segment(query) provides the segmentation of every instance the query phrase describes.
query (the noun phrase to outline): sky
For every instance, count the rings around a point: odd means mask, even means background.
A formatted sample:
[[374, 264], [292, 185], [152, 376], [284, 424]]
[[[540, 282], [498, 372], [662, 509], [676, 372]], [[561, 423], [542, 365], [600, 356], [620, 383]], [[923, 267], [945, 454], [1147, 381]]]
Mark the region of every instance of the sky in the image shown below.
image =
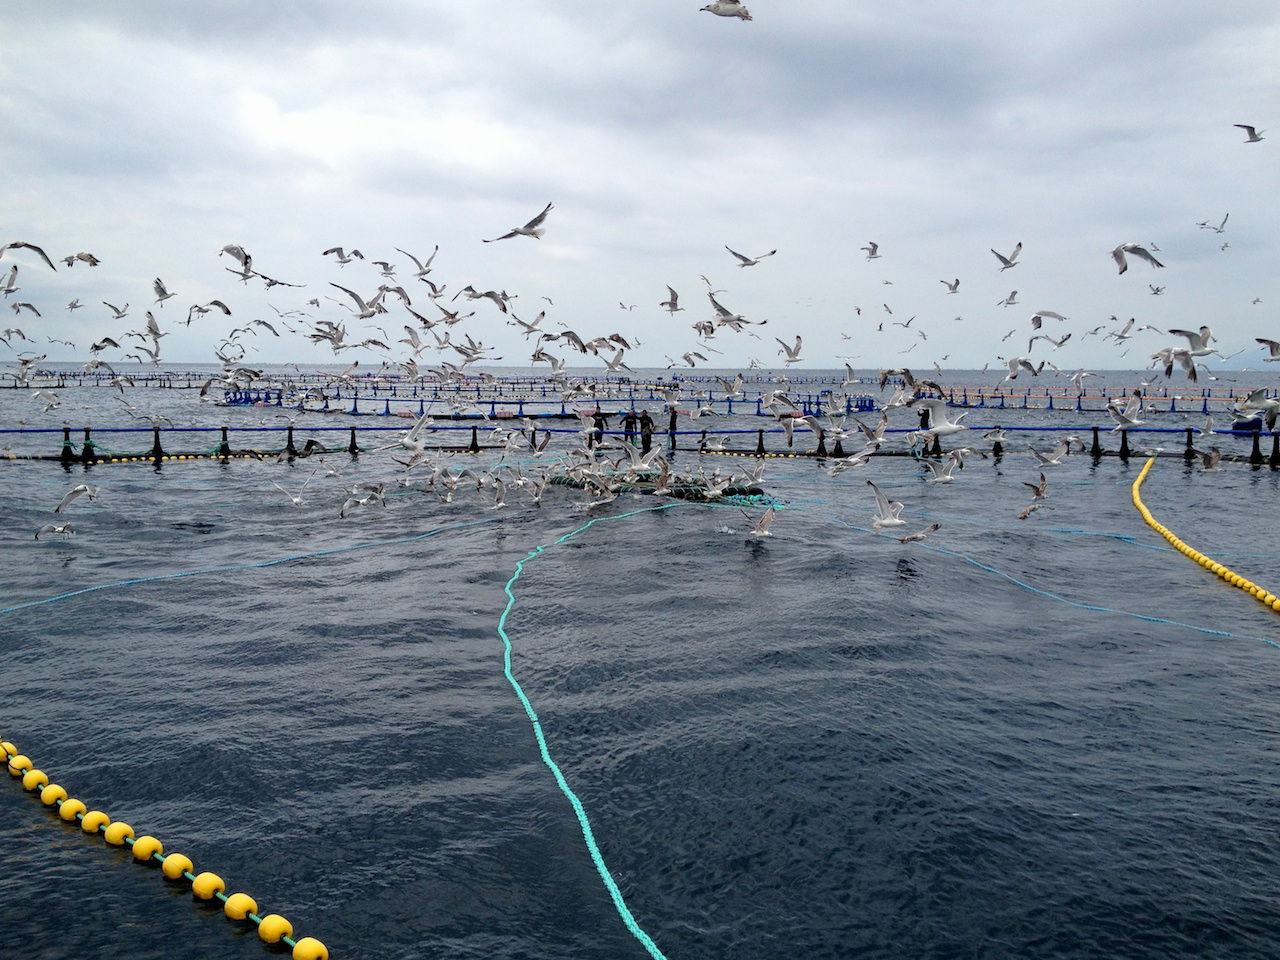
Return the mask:
[[[979, 6], [920, 0], [889, 5], [750, 0], [751, 22], [703, 13], [697, 0], [521, 2], [222, 2], [71, 2], [11, 4], [0, 37], [0, 243], [36, 243], [56, 259], [85, 250], [102, 262], [51, 271], [26, 249], [0, 258], [0, 280], [20, 266], [0, 327], [19, 326], [34, 343], [0, 344], [0, 360], [44, 352], [50, 360], [86, 360], [91, 341], [141, 328], [148, 308], [159, 321], [163, 362], [208, 363], [228, 331], [261, 317], [283, 334], [240, 334], [250, 362], [393, 364], [409, 356], [402, 326], [417, 323], [397, 301], [371, 321], [354, 320], [337, 282], [369, 298], [384, 281], [404, 285], [420, 314], [439, 315], [399, 247], [424, 259], [439, 245], [430, 280], [447, 285], [442, 305], [465, 285], [511, 293], [510, 311], [551, 331], [627, 338], [630, 367], [694, 364], [719, 368], [782, 367], [779, 342], [804, 339], [797, 368], [999, 368], [1018, 355], [1072, 369], [1143, 369], [1156, 348], [1187, 343], [1166, 330], [1210, 326], [1227, 361], [1206, 357], [1211, 370], [1265, 367], [1256, 337], [1280, 339], [1280, 9], [1272, 2], [1134, 4], [991, 2]], [[528, 369], [535, 344], [486, 300], [450, 334], [480, 341], [499, 364]], [[305, 337], [315, 320], [347, 324], [349, 342], [389, 334], [389, 347], [335, 352]], [[263, 274], [305, 287], [264, 289], [231, 276], [225, 244], [240, 244]], [[691, 325], [714, 318], [705, 277], [724, 306], [753, 324], [702, 339]], [[1137, 260], [1120, 276], [1109, 252], [1124, 241], [1157, 246], [1162, 270]], [[484, 243], [529, 220], [550, 202], [545, 235]], [[1028, 342], [1037, 309], [1063, 314], [1039, 330], [1068, 343]], [[233, 310], [185, 322], [189, 305], [217, 298]], [[1129, 318], [1150, 328], [1122, 343], [1102, 338]], [[543, 348], [585, 368], [605, 366], [554, 341]], [[367, 259], [341, 267], [322, 250], [358, 247]], [[1023, 243], [1016, 267], [1002, 271], [992, 249], [1007, 254]], [[157, 306], [151, 283], [158, 276], [176, 296]], [[741, 268], [725, 247], [750, 255], [778, 253]], [[1247, 144], [1237, 122], [1261, 128], [1264, 140]], [[396, 280], [382, 279], [373, 259], [396, 265]], [[669, 283], [684, 311], [663, 311]], [[102, 301], [131, 307], [118, 322]]]

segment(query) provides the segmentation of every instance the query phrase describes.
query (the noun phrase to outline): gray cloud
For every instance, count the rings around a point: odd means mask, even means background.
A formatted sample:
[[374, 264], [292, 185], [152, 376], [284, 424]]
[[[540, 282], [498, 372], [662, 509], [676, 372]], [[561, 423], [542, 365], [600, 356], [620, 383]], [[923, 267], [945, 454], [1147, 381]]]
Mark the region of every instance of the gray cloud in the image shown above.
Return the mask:
[[[885, 302], [933, 331], [914, 353], [978, 366], [1009, 346], [998, 338], [1025, 318], [994, 305], [1015, 286], [1025, 301], [1095, 324], [1113, 313], [1183, 327], [1213, 316], [1222, 337], [1243, 345], [1264, 332], [1254, 297], [1279, 304], [1275, 140], [1247, 146], [1232, 123], [1275, 124], [1261, 113], [1280, 101], [1273, 59], [1280, 23], [1272, 5], [1248, 2], [1220, 10], [1177, 1], [1151, 13], [1097, 2], [1055, 11], [1002, 2], [977, 11], [929, 1], [879, 10], [755, 1], [749, 25], [698, 13], [696, 2], [640, 5], [387, 3], [365, 11], [334, 3], [178, 5], [131, 1], [110, 5], [69, 2], [55, 20], [27, 6], [8, 13], [0, 99], [9, 127], [0, 147], [10, 238], [42, 241], [62, 255], [86, 247], [110, 254], [98, 270], [43, 276], [22, 266], [30, 296], [146, 301], [155, 274], [194, 298], [223, 294], [265, 316], [288, 295], [238, 286], [215, 257], [224, 242], [249, 245], [268, 273], [308, 284], [303, 300], [335, 280], [373, 289], [374, 274], [337, 269], [318, 256], [328, 245], [361, 245], [376, 256], [442, 244], [437, 273], [455, 288], [473, 281], [518, 292], [522, 310], [551, 295], [556, 318], [574, 327], [618, 326], [650, 341], [636, 361], [655, 364], [698, 343], [688, 324], [708, 311], [699, 274], [707, 274], [746, 315], [771, 319], [764, 341], [718, 336], [726, 367], [773, 358], [772, 335], [806, 334], [808, 363], [832, 367], [849, 331], [869, 364], [890, 362], [910, 341], [874, 330]], [[1165, 298], [1150, 298], [1143, 271], [1117, 278], [1107, 252], [1123, 240], [1157, 241], [1165, 252]], [[551, 202], [547, 238], [480, 244]], [[166, 342], [172, 358], [208, 359], [213, 322]], [[1064, 365], [1115, 366], [1133, 361], [1079, 342], [1062, 349]], [[498, 319], [480, 317], [477, 334], [517, 359], [524, 344]], [[89, 336], [102, 316], [62, 316], [53, 309], [49, 328]], [[756, 268], [737, 269], [722, 246], [780, 252]], [[672, 319], [655, 308], [669, 282], [682, 291], [689, 312]], [[1021, 266], [1002, 275], [988, 249], [1027, 244]], [[1197, 230], [1195, 221], [1233, 211], [1229, 239]], [[327, 357], [293, 341], [270, 359]], [[885, 257], [868, 264], [858, 248], [874, 238]], [[960, 293], [947, 297], [938, 279], [959, 276]], [[644, 305], [625, 316], [617, 301]]]

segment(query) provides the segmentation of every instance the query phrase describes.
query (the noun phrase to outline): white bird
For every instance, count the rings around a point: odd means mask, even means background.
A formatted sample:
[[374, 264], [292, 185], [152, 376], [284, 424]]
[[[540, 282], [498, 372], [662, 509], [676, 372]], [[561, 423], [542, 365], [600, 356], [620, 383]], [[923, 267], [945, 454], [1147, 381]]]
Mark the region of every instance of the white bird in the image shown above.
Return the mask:
[[273, 480], [270, 482], [290, 499], [291, 503], [297, 510], [301, 511], [303, 504], [301, 495], [310, 481], [318, 471], [320, 467], [316, 467], [303, 483], [296, 494], [293, 493], [278, 483]]
[[438, 243], [434, 248], [432, 254], [425, 261], [421, 261], [411, 253], [400, 248], [394, 248], [399, 252], [410, 258], [414, 263], [416, 268], [415, 278], [419, 279], [423, 279], [430, 273], [433, 261], [439, 249]]
[[545, 232], [541, 225], [549, 212], [553, 207], [553, 203], [548, 203], [541, 213], [522, 226], [513, 228], [505, 234], [492, 240], [483, 240], [483, 242], [494, 242], [518, 236], [529, 236], [535, 238], [541, 238]]
[[941, 280], [940, 282], [944, 284], [947, 288], [947, 294], [957, 294], [960, 281], [957, 277], [955, 280], [951, 281]]
[[744, 255], [733, 250], [725, 245], [725, 249], [738, 259], [740, 267], [747, 267], [757, 265], [759, 261], [765, 258], [776, 254], [777, 250], [775, 249], [753, 258]]
[[1029, 358], [1025, 357], [1012, 358], [1007, 361], [1009, 372], [997, 385], [997, 390], [1004, 382], [1016, 379], [1020, 370], [1025, 370], [1029, 372], [1034, 376], [1038, 376], [1045, 363], [1042, 361], [1039, 366], [1032, 364]]
[[797, 362], [802, 358], [799, 356], [802, 346], [802, 338], [797, 334], [794, 346], [790, 347], [778, 338], [774, 339], [780, 344], [781, 348], [779, 354], [785, 353], [787, 357], [785, 364], [788, 365]]
[[905, 525], [907, 521], [900, 519], [900, 514], [904, 507], [904, 503], [889, 500], [872, 480], [868, 479], [864, 481], [870, 486], [874, 493], [877, 505], [877, 512], [873, 522], [873, 528], [877, 531], [884, 527]]
[[60, 525], [56, 525], [52, 523], [44, 524], [35, 534], [34, 539], [38, 540], [44, 534], [58, 534], [64, 536], [69, 536], [75, 533], [70, 520]]
[[1041, 467], [1056, 465], [1062, 465], [1064, 457], [1070, 454], [1071, 445], [1069, 441], [1062, 441], [1048, 454], [1042, 454], [1033, 447], [1028, 447], [1029, 451], [1037, 460]]
[[1164, 268], [1163, 264], [1154, 257], [1145, 247], [1133, 242], [1127, 242], [1118, 246], [1110, 252], [1118, 266], [1120, 274], [1126, 273], [1128, 267], [1126, 253], [1134, 255], [1146, 261], [1156, 268]]
[[1017, 296], [1018, 291], [1015, 289], [1005, 298], [997, 302], [997, 305], [1004, 306], [1011, 306], [1018, 303]]
[[1004, 256], [994, 249], [990, 250], [1002, 264], [1000, 271], [1002, 272], [1017, 265], [1017, 259], [1021, 252], [1023, 244], [1019, 241], [1008, 257]]
[[90, 501], [96, 500], [98, 492], [98, 487], [90, 484], [79, 484], [66, 494], [52, 512], [60, 513], [72, 502], [81, 495], [87, 495]]
[[155, 302], [163, 306], [164, 301], [177, 295], [169, 292], [160, 278], [156, 278], [153, 282], [153, 289], [157, 297]]
[[865, 259], [869, 260], [879, 258], [882, 256], [878, 253], [878, 244], [875, 242], [869, 242], [867, 246], [860, 248], [861, 250], [865, 251], [867, 255]]
[[952, 473], [959, 461], [954, 455], [948, 455], [944, 466], [926, 458], [919, 461], [928, 468], [931, 474], [925, 481], [929, 483], [950, 483], [954, 481]]
[[1245, 131], [1247, 143], [1255, 143], [1265, 139], [1260, 135], [1266, 131], [1257, 130], [1254, 126], [1243, 124], [1232, 125]]
[[672, 315], [676, 312], [683, 311], [684, 308], [678, 306], [678, 294], [669, 284], [667, 287], [669, 295], [669, 299], [658, 304], [661, 307], [665, 308]]
[[903, 544], [924, 540], [927, 536], [935, 532], [940, 529], [940, 524], [933, 523], [919, 531], [906, 535], [908, 536], [898, 538], [899, 542]]
[[47, 412], [60, 406], [61, 402], [57, 394], [49, 390], [41, 389], [36, 389], [32, 395], [32, 399], [38, 399], [45, 403], [44, 408], [42, 412]]
[[1245, 400], [1238, 403], [1234, 408], [1235, 412], [1241, 415], [1257, 412], [1264, 414], [1267, 430], [1274, 430], [1278, 415], [1280, 415], [1280, 400], [1267, 397], [1267, 388], [1263, 387], [1252, 391]]
[[1270, 355], [1264, 359], [1264, 362], [1271, 362], [1280, 361], [1280, 341], [1273, 340], [1262, 338], [1254, 338], [1257, 342], [1268, 348]]
[[[343, 266], [353, 261], [353, 259], [364, 259], [362, 252], [357, 249], [353, 249], [349, 254], [345, 252], [343, 248], [339, 247], [333, 247], [323, 251], [322, 256], [335, 255], [336, 262]], [[244, 265], [248, 270], [248, 264]]]
[[700, 12], [709, 12], [722, 17], [735, 17], [749, 22], [753, 19], [751, 15], [739, 0], [716, 0], [710, 4], [700, 8]]
[[110, 309], [111, 309], [114, 315], [112, 319], [121, 319], [125, 317], [129, 308], [129, 304], [127, 302], [123, 308], [117, 307], [105, 301], [101, 302]]
[[1142, 406], [1141, 392], [1135, 390], [1126, 403], [1123, 409], [1114, 401], [1110, 401], [1105, 409], [1117, 424], [1112, 431], [1121, 431], [1147, 422], [1138, 419]]
[[771, 506], [766, 511], [760, 518], [754, 520], [745, 511], [741, 511], [743, 514], [752, 525], [752, 530], [749, 536], [756, 537], [762, 537], [771, 536], [770, 528], [775, 516], [775, 508]]
[[42, 248], [31, 243], [19, 241], [14, 241], [0, 247], [0, 259], [2, 259], [6, 250], [27, 249], [34, 251], [52, 269], [56, 272], [56, 267]]
[[955, 433], [968, 429], [967, 425], [963, 425], [959, 421], [968, 415], [968, 411], [958, 415], [955, 421], [948, 420], [945, 401], [933, 397], [917, 396], [907, 402], [906, 406], [911, 407], [921, 406], [929, 411], [929, 427], [913, 433], [913, 436], [918, 436], [925, 439], [930, 439]]
[[1197, 226], [1202, 229], [1209, 229], [1216, 233], [1220, 233], [1224, 232], [1226, 223], [1229, 217], [1229, 211], [1217, 225], [1208, 220], [1198, 222]]
[[1218, 350], [1208, 347], [1209, 340], [1214, 339], [1210, 328], [1203, 324], [1197, 332], [1178, 329], [1170, 329], [1168, 333], [1186, 337], [1189, 342], [1189, 354], [1193, 357], [1199, 357], [1214, 354], [1220, 354]]
[[369, 319], [381, 312], [385, 312], [381, 305], [380, 298], [376, 296], [368, 303], [352, 290], [331, 282], [331, 285], [348, 294], [356, 304], [359, 310], [355, 319]]

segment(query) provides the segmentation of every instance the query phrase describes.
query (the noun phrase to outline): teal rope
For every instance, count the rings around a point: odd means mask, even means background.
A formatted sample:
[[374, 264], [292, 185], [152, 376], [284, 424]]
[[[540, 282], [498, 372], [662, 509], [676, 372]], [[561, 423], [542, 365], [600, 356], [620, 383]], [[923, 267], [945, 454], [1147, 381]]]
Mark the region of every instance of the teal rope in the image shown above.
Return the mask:
[[[996, 568], [983, 563], [965, 554], [942, 547], [921, 542], [922, 548], [960, 559], [987, 572], [997, 575], [1028, 591], [1079, 609], [1121, 615], [1149, 622], [1181, 627], [1208, 635], [1236, 639], [1253, 639], [1280, 649], [1280, 643], [1263, 638], [1244, 638], [1232, 633], [1199, 626], [1174, 620], [1096, 605], [1082, 603], [1034, 586]], [[839, 518], [833, 518], [839, 523], [851, 529], [872, 533], [876, 531], [849, 523]], [[888, 538], [892, 535], [882, 533], [877, 535]]]
[[669, 503], [654, 507], [644, 508], [613, 516], [596, 518], [548, 544], [537, 546], [516, 564], [515, 571], [504, 587], [509, 602], [498, 620], [497, 631], [504, 644], [504, 674], [520, 701], [531, 723], [543, 762], [551, 771], [561, 791], [570, 802], [579, 822], [589, 853], [618, 913], [629, 931], [645, 948], [654, 960], [665, 960], [665, 956], [635, 920], [603, 859], [594, 837], [585, 808], [566, 780], [560, 768], [551, 756], [538, 715], [513, 673], [511, 666], [512, 643], [505, 630], [505, 623], [517, 600], [511, 588], [520, 577], [526, 564], [553, 546], [559, 545], [585, 531], [598, 522], [620, 520], [643, 513], [661, 511], [688, 504], [680, 503]]
[[441, 527], [424, 533], [407, 537], [350, 545], [288, 556], [261, 562], [190, 570], [173, 573], [116, 581], [84, 588], [45, 598], [26, 602], [0, 609], [0, 616], [25, 609], [59, 601], [94, 592], [146, 583], [180, 579], [214, 573], [222, 573], [267, 568], [296, 561], [379, 547], [400, 545], [424, 540], [441, 533], [497, 521], [498, 516]]

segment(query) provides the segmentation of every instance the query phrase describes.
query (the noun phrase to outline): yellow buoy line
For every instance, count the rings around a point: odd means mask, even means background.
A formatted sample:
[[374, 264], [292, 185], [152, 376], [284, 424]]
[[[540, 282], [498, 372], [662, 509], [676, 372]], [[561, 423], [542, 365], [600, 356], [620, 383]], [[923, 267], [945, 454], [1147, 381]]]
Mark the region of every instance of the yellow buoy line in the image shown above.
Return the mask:
[[1147, 461], [1134, 482], [1131, 492], [1133, 502], [1146, 523], [1162, 535], [1174, 548], [1220, 577], [1228, 583], [1248, 593], [1276, 612], [1280, 612], [1280, 598], [1270, 591], [1252, 582], [1188, 545], [1155, 519], [1140, 497], [1140, 487], [1156, 460], [1153, 456]]
[[165, 854], [162, 842], [149, 834], [136, 838], [132, 826], [122, 821], [113, 821], [105, 812], [88, 809], [84, 801], [69, 797], [64, 787], [54, 783], [9, 741], [0, 740], [0, 751], [5, 755], [9, 774], [20, 779], [24, 789], [30, 792], [38, 791], [42, 803], [55, 810], [62, 820], [71, 823], [77, 821], [86, 834], [101, 835], [107, 843], [116, 846], [129, 845], [137, 863], [159, 862], [164, 876], [169, 880], [190, 882], [193, 895], [202, 900], [218, 899], [223, 903], [225, 916], [236, 921], [251, 921], [256, 924], [259, 938], [270, 944], [283, 943], [291, 947], [293, 960], [328, 960], [329, 954], [324, 944], [315, 938], [292, 939], [292, 923], [278, 914], [259, 916], [257, 900], [245, 893], [225, 894], [225, 883], [221, 877], [211, 871], [195, 874], [192, 859], [180, 853]]

